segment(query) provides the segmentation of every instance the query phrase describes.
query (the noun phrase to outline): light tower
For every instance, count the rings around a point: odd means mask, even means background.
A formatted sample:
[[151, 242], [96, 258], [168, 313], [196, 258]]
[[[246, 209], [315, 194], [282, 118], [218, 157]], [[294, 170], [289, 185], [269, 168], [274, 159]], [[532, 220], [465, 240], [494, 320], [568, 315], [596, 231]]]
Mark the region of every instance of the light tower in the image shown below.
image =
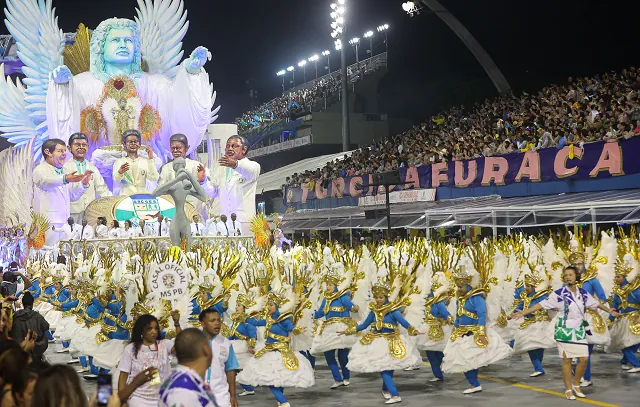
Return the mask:
[[340, 45], [341, 63], [341, 79], [342, 125], [342, 139], [343, 151], [350, 151], [350, 126], [349, 113], [348, 90], [348, 83], [346, 59], [346, 50], [341, 41], [345, 38], [346, 30], [346, 13], [347, 9], [346, 0], [338, 0], [337, 3], [332, 3], [330, 16], [334, 20], [331, 24], [332, 31], [331, 35], [336, 41], [336, 49]]

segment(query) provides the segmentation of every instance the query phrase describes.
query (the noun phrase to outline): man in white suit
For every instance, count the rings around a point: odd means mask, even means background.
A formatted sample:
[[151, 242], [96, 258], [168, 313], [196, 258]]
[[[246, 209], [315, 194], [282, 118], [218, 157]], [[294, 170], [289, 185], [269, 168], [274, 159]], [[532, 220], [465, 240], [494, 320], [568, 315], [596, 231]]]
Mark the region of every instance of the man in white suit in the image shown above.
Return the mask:
[[[189, 146], [187, 137], [183, 134], [178, 133], [170, 136], [170, 151], [174, 159], [179, 158], [184, 158], [186, 163], [186, 170], [198, 179], [199, 182], [208, 196], [214, 195], [214, 188], [208, 176], [208, 171], [202, 163], [188, 158], [186, 156]], [[161, 168], [160, 179], [158, 185], [162, 185], [174, 179], [176, 175], [173, 166], [173, 162], [168, 162]], [[204, 208], [204, 203], [192, 196], [188, 196], [186, 201], [193, 205], [198, 213], [202, 215]]]
[[[169, 231], [170, 233], [169, 225], [165, 220], [164, 216], [161, 214], [159, 214], [156, 222], [153, 228], [154, 228], [152, 235], [154, 236], [163, 237], [169, 237]], [[150, 228], [150, 225], [146, 227]]]
[[219, 199], [220, 212], [226, 214], [235, 213], [241, 225], [240, 229], [245, 231], [249, 230], [249, 223], [256, 214], [255, 203], [256, 186], [261, 169], [260, 165], [246, 157], [249, 146], [246, 138], [239, 136], [233, 136], [228, 139], [225, 149], [225, 155], [218, 160], [219, 165], [214, 172], [212, 181], [215, 188], [215, 192], [212, 197]]
[[70, 203], [79, 199], [88, 187], [92, 173], [89, 169], [82, 173], [75, 171], [66, 174], [63, 167], [66, 159], [66, 145], [64, 141], [59, 139], [48, 139], [42, 144], [41, 151], [45, 161], [37, 166], [33, 171], [34, 194], [33, 203], [34, 211], [46, 216], [54, 228], [50, 233], [58, 234], [53, 239], [57, 241], [66, 238], [64, 227], [70, 215]]
[[87, 135], [79, 132], [71, 135], [68, 141], [68, 148], [74, 158], [68, 161], [64, 166], [65, 172], [71, 172], [76, 171], [81, 174], [88, 170], [93, 172], [88, 187], [81, 198], [76, 201], [71, 203], [71, 215], [74, 219], [74, 224], [78, 227], [84, 216], [84, 212], [87, 206], [96, 198], [113, 196], [100, 173], [95, 165], [85, 159], [89, 147]]
[[137, 194], [149, 194], [146, 184], [147, 180], [152, 181], [156, 181], [160, 178], [153, 157], [153, 152], [151, 148], [147, 146], [143, 147], [148, 155], [148, 159], [139, 155], [139, 150], [141, 147], [142, 136], [138, 130], [133, 129], [125, 131], [122, 137], [122, 144], [126, 152], [126, 156], [118, 159], [114, 164], [113, 169], [113, 177], [114, 183], [117, 183], [120, 189], [119, 196], [129, 196]]
[[90, 225], [88, 223], [86, 219], [82, 219], [81, 234], [81, 239], [83, 240], [94, 239], [95, 237], [95, 233], [94, 228]]
[[63, 228], [66, 234], [66, 240], [81, 240], [81, 229], [82, 229], [80, 225], [75, 223], [73, 216], [70, 216], [67, 221]]
[[200, 216], [198, 215], [194, 215], [193, 217], [193, 221], [190, 226], [192, 236], [205, 236], [206, 234], [206, 227], [200, 220]]

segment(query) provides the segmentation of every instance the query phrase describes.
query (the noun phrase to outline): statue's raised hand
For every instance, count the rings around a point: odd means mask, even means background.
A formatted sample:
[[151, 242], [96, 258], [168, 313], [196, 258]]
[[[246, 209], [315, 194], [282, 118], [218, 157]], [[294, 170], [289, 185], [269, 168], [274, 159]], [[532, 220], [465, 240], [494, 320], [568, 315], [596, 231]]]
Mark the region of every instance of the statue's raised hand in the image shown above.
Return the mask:
[[59, 84], [64, 84], [70, 82], [71, 78], [72, 78], [72, 74], [69, 68], [65, 65], [61, 65], [54, 69], [50, 74], [50, 79]]
[[202, 46], [199, 46], [192, 52], [186, 64], [186, 68], [189, 73], [195, 74], [199, 72], [200, 70], [208, 60], [211, 60], [212, 56], [208, 49]]

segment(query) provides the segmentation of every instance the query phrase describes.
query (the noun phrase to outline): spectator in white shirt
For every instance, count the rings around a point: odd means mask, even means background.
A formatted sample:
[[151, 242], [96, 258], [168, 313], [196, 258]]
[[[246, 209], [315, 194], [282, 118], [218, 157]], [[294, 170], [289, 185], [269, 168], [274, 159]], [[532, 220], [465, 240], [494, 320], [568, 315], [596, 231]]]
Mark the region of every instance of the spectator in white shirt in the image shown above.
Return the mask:
[[108, 232], [107, 222], [105, 217], [99, 217], [98, 219], [98, 223], [95, 229], [96, 238], [101, 239], [107, 238], [109, 230]]
[[112, 219], [111, 227], [108, 232], [108, 237], [112, 239], [117, 238], [121, 238], [122, 236], [122, 230], [120, 229], [120, 225], [118, 221], [114, 219], [113, 221]]
[[82, 223], [80, 235], [82, 240], [93, 239], [95, 238], [95, 233], [94, 228], [90, 225], [89, 225], [87, 220], [83, 218]]
[[69, 240], [80, 240], [81, 238], [81, 229], [80, 225], [76, 224], [75, 223], [73, 217], [70, 216], [67, 221], [67, 225], [66, 223], [63, 227], [63, 229], [66, 234], [66, 239]]
[[152, 228], [146, 224], [145, 220], [140, 219], [139, 223], [140, 235], [143, 237], [149, 237], [154, 236], [154, 234]]
[[131, 238], [134, 233], [134, 229], [132, 224], [130, 220], [125, 220], [124, 223], [124, 227], [121, 232], [121, 237], [126, 238]]
[[209, 214], [209, 219], [207, 219], [207, 236], [220, 236], [219, 234], [218, 227], [218, 223], [220, 220], [220, 216], [212, 214]]
[[194, 215], [193, 217], [193, 221], [191, 224], [191, 232], [192, 236], [201, 236], [206, 235], [206, 228], [204, 224], [200, 221], [200, 216], [198, 215]]

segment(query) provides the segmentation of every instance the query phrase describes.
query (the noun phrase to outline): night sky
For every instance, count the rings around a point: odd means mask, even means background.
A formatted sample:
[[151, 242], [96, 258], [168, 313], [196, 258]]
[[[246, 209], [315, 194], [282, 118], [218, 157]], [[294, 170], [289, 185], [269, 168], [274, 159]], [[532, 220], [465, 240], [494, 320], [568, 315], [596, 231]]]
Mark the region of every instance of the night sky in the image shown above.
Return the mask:
[[[586, 75], [640, 64], [637, 2], [572, 0], [532, 1], [441, 0], [442, 4], [460, 20], [488, 51], [514, 89], [536, 90], [545, 84], [563, 81], [570, 75]], [[185, 0], [190, 27], [183, 43], [186, 57], [197, 45], [207, 46], [215, 58], [205, 66], [218, 92], [218, 103], [222, 105], [221, 122], [229, 122], [250, 106], [249, 88], [257, 89], [263, 102], [281, 92], [281, 81], [276, 72], [325, 49], [334, 51], [332, 69], [338, 69], [338, 60], [330, 33], [329, 0], [225, 1], [203, 0]], [[417, 120], [453, 104], [496, 95], [491, 82], [462, 43], [437, 16], [429, 12], [410, 18], [401, 8], [402, 0], [349, 0], [349, 36], [359, 36], [383, 23], [389, 23], [389, 73], [382, 81], [379, 90], [383, 108], [392, 115]], [[93, 29], [101, 21], [112, 16], [133, 18], [136, 4], [135, 0], [54, 0], [60, 27], [66, 32], [74, 31], [81, 21]], [[385, 49], [378, 35], [374, 41], [375, 53]], [[307, 78], [313, 75], [313, 65], [307, 65]], [[350, 59], [355, 60], [353, 51], [349, 50]], [[2, 33], [8, 32], [3, 23]], [[295, 79], [303, 77], [300, 71]]]

